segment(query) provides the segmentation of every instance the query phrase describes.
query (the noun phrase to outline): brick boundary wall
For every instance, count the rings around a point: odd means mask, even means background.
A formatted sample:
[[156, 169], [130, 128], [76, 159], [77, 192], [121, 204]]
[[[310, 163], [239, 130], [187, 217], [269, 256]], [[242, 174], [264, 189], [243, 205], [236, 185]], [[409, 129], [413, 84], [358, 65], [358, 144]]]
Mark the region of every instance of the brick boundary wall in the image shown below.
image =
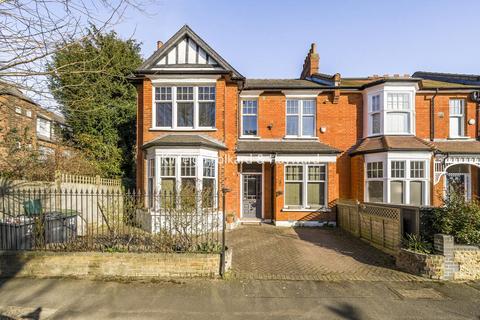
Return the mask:
[[403, 249], [399, 253], [396, 262], [397, 267], [411, 273], [417, 274], [428, 278], [440, 280], [480, 280], [480, 247], [472, 246], [456, 245], [452, 236], [440, 234], [434, 235], [434, 247], [436, 254], [422, 254]]
[[[214, 278], [219, 277], [221, 254], [181, 253], [113, 253], [91, 252], [73, 252], [5, 251], [0, 253], [0, 277], [36, 277], [40, 278], [59, 277], [64, 277], [88, 279], [107, 279], [112, 278], [135, 279], [171, 278], [188, 278], [201, 277]], [[226, 260], [226, 269], [231, 266], [232, 251], [227, 249]]]

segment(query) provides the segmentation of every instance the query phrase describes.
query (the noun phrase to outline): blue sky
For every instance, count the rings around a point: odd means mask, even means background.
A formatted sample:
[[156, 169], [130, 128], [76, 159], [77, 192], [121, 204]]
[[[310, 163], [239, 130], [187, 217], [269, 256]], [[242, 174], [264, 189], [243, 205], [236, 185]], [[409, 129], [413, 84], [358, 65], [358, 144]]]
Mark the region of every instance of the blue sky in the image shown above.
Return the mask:
[[368, 1], [336, 1], [316, 0], [310, 1], [250, 0], [236, 1], [190, 0], [152, 1], [145, 9], [146, 13], [129, 13], [115, 29], [123, 37], [133, 37], [142, 43], [142, 54], [146, 58], [154, 51], [157, 40], [167, 41], [182, 25], [187, 24], [243, 75], [250, 78], [295, 78], [299, 76], [304, 58], [312, 42], [316, 42], [320, 56], [320, 72], [329, 73], [339, 72], [344, 76], [365, 76], [376, 74], [412, 73], [419, 70], [445, 72], [480, 74], [480, 1], [476, 0]]

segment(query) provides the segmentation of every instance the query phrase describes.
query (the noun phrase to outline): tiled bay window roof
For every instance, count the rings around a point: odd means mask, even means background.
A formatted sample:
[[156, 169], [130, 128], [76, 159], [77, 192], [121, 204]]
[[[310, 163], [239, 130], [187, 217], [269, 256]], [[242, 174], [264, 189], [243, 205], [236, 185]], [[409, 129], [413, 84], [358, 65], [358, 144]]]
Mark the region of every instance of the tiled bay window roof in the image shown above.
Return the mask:
[[350, 151], [350, 155], [354, 155], [361, 154], [382, 152], [395, 151], [433, 151], [434, 147], [427, 142], [417, 137], [413, 136], [381, 136], [379, 137], [373, 137], [364, 139], [356, 146]]
[[212, 138], [203, 135], [193, 134], [182, 134], [176, 133], [174, 134], [167, 134], [159, 137], [149, 142], [145, 143], [142, 147], [142, 149], [146, 149], [153, 146], [175, 147], [179, 146], [184, 147], [188, 146], [203, 147], [207, 147], [215, 149], [219, 149], [223, 150], [227, 147], [222, 143]]

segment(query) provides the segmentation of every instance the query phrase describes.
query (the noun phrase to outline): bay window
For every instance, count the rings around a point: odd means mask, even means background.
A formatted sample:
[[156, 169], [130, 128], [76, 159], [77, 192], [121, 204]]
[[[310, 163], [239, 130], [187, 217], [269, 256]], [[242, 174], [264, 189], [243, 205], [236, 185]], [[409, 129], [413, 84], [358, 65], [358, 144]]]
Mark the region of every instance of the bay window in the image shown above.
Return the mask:
[[154, 93], [154, 128], [170, 129], [174, 128], [185, 129], [210, 129], [215, 128], [215, 86], [180, 86], [176, 87], [164, 86], [160, 87], [156, 86]]
[[[379, 202], [397, 204], [406, 204], [419, 206], [428, 204], [427, 189], [428, 185], [427, 168], [427, 162], [430, 160], [389, 159], [386, 156], [385, 161], [375, 161], [367, 162], [366, 167], [366, 201], [371, 202]], [[385, 174], [384, 165], [388, 165], [389, 174]]]
[[257, 136], [258, 132], [258, 105], [257, 100], [242, 100], [242, 136]]
[[[163, 208], [168, 207], [174, 207], [175, 203], [186, 206], [190, 208], [196, 203], [200, 204], [204, 207], [213, 207], [216, 203], [215, 199], [217, 184], [217, 157], [209, 156], [200, 151], [200, 155], [175, 155], [169, 154], [165, 156], [158, 156], [148, 159], [147, 164], [148, 179], [147, 184], [148, 193], [152, 194], [156, 193], [155, 186], [159, 187], [158, 193], [160, 206]], [[158, 166], [158, 176], [156, 179], [156, 166]], [[158, 159], [158, 165], [154, 160]], [[150, 206], [154, 202], [149, 202]]]
[[290, 209], [317, 209], [322, 207], [326, 207], [327, 180], [326, 175], [326, 164], [304, 164], [300, 165], [285, 165], [285, 208]]
[[452, 138], [461, 137], [465, 136], [465, 99], [451, 99], [449, 102], [449, 136]]
[[391, 86], [384, 87], [368, 94], [366, 102], [368, 105], [365, 112], [365, 123], [367, 136], [382, 135], [406, 135], [414, 134], [415, 130], [415, 87], [400, 87]]
[[303, 100], [295, 99], [287, 99], [286, 106], [286, 137], [314, 137], [315, 135], [316, 99]]

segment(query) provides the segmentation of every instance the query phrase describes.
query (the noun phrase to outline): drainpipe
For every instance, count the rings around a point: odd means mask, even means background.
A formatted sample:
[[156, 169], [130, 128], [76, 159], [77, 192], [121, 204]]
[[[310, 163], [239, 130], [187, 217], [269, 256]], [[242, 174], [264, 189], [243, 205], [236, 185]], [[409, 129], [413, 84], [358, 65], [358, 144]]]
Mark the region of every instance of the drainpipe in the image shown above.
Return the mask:
[[434, 95], [432, 96], [430, 106], [430, 141], [434, 141], [435, 137], [435, 97], [437, 96], [438, 92], [438, 88], [437, 88]]
[[272, 159], [270, 171], [271, 171], [271, 220], [273, 224], [275, 206], [276, 194], [275, 188], [276, 189], [275, 183], [275, 179], [274, 175], [275, 171], [275, 156], [273, 156]]

